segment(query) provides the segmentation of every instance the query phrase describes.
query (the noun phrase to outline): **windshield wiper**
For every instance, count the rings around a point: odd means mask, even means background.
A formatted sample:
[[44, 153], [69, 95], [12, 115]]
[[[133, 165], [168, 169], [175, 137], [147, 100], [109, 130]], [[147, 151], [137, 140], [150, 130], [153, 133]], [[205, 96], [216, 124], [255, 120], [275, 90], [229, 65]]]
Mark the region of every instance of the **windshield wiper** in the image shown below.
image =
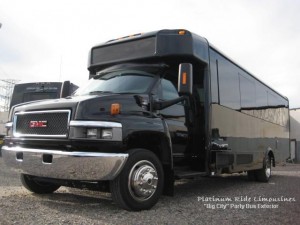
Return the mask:
[[106, 93], [104, 94], [108, 93], [113, 93], [115, 92], [107, 91], [91, 91], [93, 92], [89, 92], [89, 95], [100, 94]]

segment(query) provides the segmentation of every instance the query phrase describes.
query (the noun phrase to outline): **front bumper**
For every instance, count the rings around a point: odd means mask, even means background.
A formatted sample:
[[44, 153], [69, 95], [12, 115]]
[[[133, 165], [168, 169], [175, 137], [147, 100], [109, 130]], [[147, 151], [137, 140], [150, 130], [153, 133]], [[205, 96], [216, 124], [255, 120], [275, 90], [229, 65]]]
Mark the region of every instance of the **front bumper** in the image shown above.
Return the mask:
[[19, 147], [2, 146], [2, 156], [6, 164], [17, 171], [22, 173], [40, 177], [70, 180], [92, 181], [103, 180], [113, 180], [119, 173], [122, 169], [129, 155], [125, 153], [109, 153], [87, 152], [72, 152], [53, 150], [36, 149]]

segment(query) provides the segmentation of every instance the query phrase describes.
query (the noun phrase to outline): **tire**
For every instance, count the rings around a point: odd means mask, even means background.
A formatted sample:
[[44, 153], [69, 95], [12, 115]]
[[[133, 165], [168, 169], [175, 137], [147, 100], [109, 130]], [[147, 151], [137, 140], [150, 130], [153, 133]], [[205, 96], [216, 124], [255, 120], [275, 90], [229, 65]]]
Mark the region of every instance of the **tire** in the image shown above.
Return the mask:
[[249, 180], [252, 181], [256, 181], [257, 180], [256, 177], [256, 171], [252, 170], [251, 171], [247, 171], [247, 175]]
[[29, 175], [23, 174], [21, 174], [21, 181], [24, 187], [28, 190], [34, 193], [39, 194], [49, 194], [54, 192], [61, 187], [58, 185], [42, 181], [38, 181], [34, 179], [34, 177]]
[[258, 170], [255, 172], [256, 180], [262, 182], [268, 182], [271, 176], [272, 159], [270, 156], [266, 156], [264, 160], [263, 167], [262, 169]]
[[129, 157], [124, 167], [119, 175], [115, 179], [110, 182], [110, 184], [112, 199], [122, 208], [131, 211], [137, 211], [149, 209], [153, 207], [158, 201], [161, 194], [163, 190], [164, 178], [163, 168], [160, 161], [155, 154], [150, 151], [143, 149], [133, 149], [128, 152], [129, 153]]

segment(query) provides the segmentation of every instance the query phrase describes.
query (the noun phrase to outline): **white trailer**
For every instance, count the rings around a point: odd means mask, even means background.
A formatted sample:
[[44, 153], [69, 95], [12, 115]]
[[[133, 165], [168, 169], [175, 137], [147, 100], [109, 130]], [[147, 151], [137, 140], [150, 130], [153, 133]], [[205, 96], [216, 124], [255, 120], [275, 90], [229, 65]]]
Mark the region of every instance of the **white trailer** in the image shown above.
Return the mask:
[[0, 112], [0, 135], [4, 134], [2, 135], [6, 134], [6, 131], [5, 124], [8, 120], [8, 113], [7, 111], [5, 112]]
[[300, 108], [296, 108], [294, 109], [290, 109], [290, 138], [291, 142], [290, 147], [290, 159], [293, 163], [294, 162], [300, 163]]

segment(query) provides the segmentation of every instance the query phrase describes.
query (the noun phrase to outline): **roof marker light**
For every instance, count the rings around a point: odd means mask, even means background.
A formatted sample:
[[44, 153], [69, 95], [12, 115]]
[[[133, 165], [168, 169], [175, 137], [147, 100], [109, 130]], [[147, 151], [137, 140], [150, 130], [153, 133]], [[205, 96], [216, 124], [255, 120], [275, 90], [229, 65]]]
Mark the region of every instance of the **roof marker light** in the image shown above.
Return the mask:
[[178, 31], [178, 34], [181, 35], [185, 35], [186, 33], [186, 31], [185, 30], [182, 30]]

